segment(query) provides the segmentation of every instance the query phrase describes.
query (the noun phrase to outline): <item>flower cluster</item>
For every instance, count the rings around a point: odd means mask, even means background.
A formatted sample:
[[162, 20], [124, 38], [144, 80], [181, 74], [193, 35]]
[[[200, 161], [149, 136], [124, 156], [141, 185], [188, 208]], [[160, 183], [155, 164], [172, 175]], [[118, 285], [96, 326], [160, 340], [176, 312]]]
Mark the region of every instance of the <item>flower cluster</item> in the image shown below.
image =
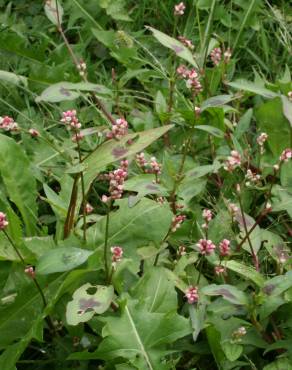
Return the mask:
[[2, 212], [0, 212], [0, 230], [4, 230], [8, 225], [9, 223], [7, 220], [6, 214]]
[[14, 120], [14, 119], [8, 116], [3, 116], [5, 117], [0, 117], [0, 129], [2, 129], [6, 131], [17, 131], [18, 129], [18, 125]]
[[191, 286], [186, 290], [185, 295], [186, 299], [187, 298], [189, 304], [193, 304], [197, 302], [199, 298], [198, 289], [198, 287]]
[[288, 160], [292, 158], [292, 149], [288, 148], [286, 149], [285, 149], [282, 153], [280, 157], [280, 161], [287, 162], [288, 162]]
[[249, 168], [246, 173], [245, 177], [248, 181], [245, 182], [246, 186], [250, 186], [252, 182], [253, 183], [255, 184], [258, 183], [260, 181], [261, 177], [259, 174], [253, 173]]
[[212, 61], [215, 66], [219, 65], [220, 62], [222, 58], [222, 52], [221, 48], [216, 47], [216, 48], [213, 49], [210, 54], [210, 57]]
[[247, 333], [247, 332], [246, 328], [242, 326], [243, 327], [240, 327], [232, 333], [232, 337], [234, 341], [240, 342], [242, 337], [246, 335]]
[[118, 139], [122, 138], [124, 136], [128, 133], [128, 122], [123, 118], [118, 118], [120, 119], [116, 119], [115, 123], [112, 124], [112, 126], [111, 131], [107, 133], [107, 138], [110, 139], [114, 139], [112, 138]]
[[81, 141], [84, 137], [84, 135], [79, 131], [81, 127], [81, 124], [78, 119], [77, 115], [76, 110], [69, 110], [62, 113], [62, 115], [61, 122], [66, 125], [69, 130], [73, 130], [74, 132], [74, 134], [72, 136], [72, 141], [74, 142]]
[[224, 274], [226, 272], [226, 268], [225, 267], [221, 265], [218, 265], [214, 267], [214, 271], [216, 275]]
[[268, 138], [268, 135], [265, 133], [261, 133], [257, 138], [257, 142], [260, 147], [260, 153], [263, 154], [264, 152], [264, 144]]
[[29, 128], [29, 133], [31, 136], [32, 137], [36, 137], [40, 136], [40, 135], [39, 131], [33, 128], [31, 128], [30, 130]]
[[178, 230], [181, 226], [184, 221], [185, 221], [186, 217], [185, 215], [177, 215], [173, 217], [171, 227], [171, 231], [174, 232]]
[[222, 257], [229, 256], [230, 254], [230, 241], [227, 239], [223, 239], [219, 244], [219, 248], [220, 254]]
[[175, 16], [179, 16], [184, 15], [184, 12], [186, 7], [184, 3], [182, 2], [180, 2], [180, 3], [174, 6], [174, 14]]
[[122, 247], [118, 246], [113, 246], [115, 247], [111, 247], [112, 259], [112, 264], [114, 265], [118, 262], [120, 262], [123, 256], [123, 251]]
[[236, 204], [232, 203], [229, 203], [228, 206], [229, 212], [230, 212], [232, 217], [234, 217], [239, 210], [239, 208]]
[[208, 225], [210, 221], [211, 221], [213, 216], [211, 210], [207, 209], [204, 209], [202, 213], [202, 215], [204, 219], [205, 223], [203, 225], [202, 223], [202, 228], [207, 229], [208, 229]]
[[124, 182], [128, 175], [127, 167], [125, 167], [126, 162], [128, 163], [128, 161], [123, 161], [121, 163], [121, 167], [123, 167], [110, 172], [109, 174], [104, 177], [109, 180], [109, 190], [110, 196], [103, 195], [101, 200], [105, 203], [112, 199], [112, 200], [119, 199], [122, 197], [123, 192]]
[[150, 160], [149, 164], [145, 158], [145, 154], [142, 152], [136, 155], [136, 160], [139, 167], [146, 173], [158, 175], [162, 174], [161, 173], [161, 164], [158, 163], [156, 157], [154, 157], [154, 156], [150, 158]]
[[85, 75], [87, 71], [87, 66], [84, 60], [80, 60], [77, 66], [77, 68], [81, 77], [85, 76]]
[[194, 69], [189, 70], [185, 65], [180, 65], [177, 69], [176, 71], [178, 75], [182, 78], [186, 80], [186, 84], [187, 88], [192, 89], [195, 94], [199, 94], [202, 90], [203, 89], [199, 79], [199, 75], [197, 71]]
[[35, 278], [35, 270], [33, 266], [30, 266], [26, 267], [24, 271], [26, 275], [33, 279]]
[[196, 245], [199, 249], [201, 255], [211, 255], [214, 251], [216, 248], [215, 244], [210, 240], [204, 239], [200, 239], [198, 243]]
[[189, 49], [192, 50], [194, 49], [194, 45], [193, 45], [192, 41], [183, 36], [178, 36], [178, 40], [185, 46]]
[[241, 157], [237, 150], [232, 150], [230, 154], [230, 156], [228, 156], [226, 161], [225, 162], [224, 169], [228, 171], [228, 172], [232, 172], [235, 168], [241, 165]]

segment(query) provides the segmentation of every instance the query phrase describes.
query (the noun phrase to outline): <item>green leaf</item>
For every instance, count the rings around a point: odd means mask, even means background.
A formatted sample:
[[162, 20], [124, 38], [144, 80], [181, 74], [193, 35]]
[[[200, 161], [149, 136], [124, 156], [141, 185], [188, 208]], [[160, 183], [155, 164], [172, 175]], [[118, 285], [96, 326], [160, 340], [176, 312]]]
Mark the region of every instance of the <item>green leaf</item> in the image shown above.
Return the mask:
[[189, 305], [189, 313], [193, 331], [193, 338], [194, 342], [196, 342], [199, 334], [204, 327], [205, 318], [206, 312], [206, 305], [204, 304], [197, 304], [196, 306], [194, 305]]
[[221, 296], [228, 301], [234, 304], [239, 305], [248, 305], [249, 301], [248, 296], [237, 288], [233, 286], [227, 284], [219, 285], [211, 284], [201, 289], [201, 292], [206, 295], [211, 296]]
[[40, 101], [50, 102], [54, 103], [64, 101], [69, 101], [77, 99], [81, 95], [80, 91], [93, 92], [97, 95], [110, 95], [111, 91], [107, 88], [105, 86], [91, 83], [87, 82], [74, 83], [68, 82], [60, 82], [50, 86], [43, 91], [39, 97], [35, 98], [36, 102], [42, 102]]
[[48, 18], [54, 25], [58, 26], [58, 24], [62, 24], [63, 13], [63, 9], [60, 3], [62, 1], [58, 0], [47, 0], [44, 7], [45, 11], [45, 13]]
[[37, 274], [44, 275], [53, 273], [58, 272], [68, 271], [86, 262], [88, 258], [94, 252], [84, 249], [63, 247], [61, 248], [56, 248], [47, 252], [41, 256], [37, 263], [36, 270]]
[[276, 98], [261, 105], [255, 112], [255, 116], [259, 127], [261, 131], [267, 133], [268, 135], [267, 145], [269, 146], [275, 157], [279, 157], [282, 151], [290, 146], [290, 127], [289, 122], [283, 113], [283, 109], [282, 102], [280, 98]]
[[243, 134], [248, 131], [251, 123], [251, 121], [253, 114], [253, 109], [251, 108], [249, 109], [248, 109], [240, 119], [235, 130], [234, 135], [237, 139], [240, 139]]
[[[254, 229], [249, 236], [249, 239], [252, 245], [255, 254], [257, 254], [262, 244], [262, 231], [258, 225], [254, 228]], [[243, 218], [240, 213], [237, 213], [235, 217], [239, 225], [240, 229], [240, 237], [239, 239], [238, 237], [239, 243], [241, 239], [245, 237], [246, 233], [244, 225], [244, 221]], [[255, 220], [250, 216], [245, 213], [244, 212], [244, 217], [246, 225], [247, 231], [249, 231], [253, 226], [255, 224]], [[243, 243], [242, 248], [245, 249], [248, 253], [252, 254], [252, 253], [248, 239]]]
[[262, 369], [264, 370], [292, 370], [292, 362], [289, 358], [285, 357], [281, 358], [280, 358], [273, 362], [267, 365]]
[[[162, 205], [152, 200], [144, 198], [134, 207], [130, 208], [128, 206], [127, 198], [119, 202], [119, 208], [117, 211], [110, 214], [108, 246], [119, 245], [123, 247], [125, 256], [136, 256], [136, 248], [148, 245], [152, 242], [155, 243], [161, 243], [168, 231], [172, 220], [172, 214], [167, 203]], [[94, 245], [101, 246], [104, 244], [104, 239], [106, 223], [106, 217], [103, 217], [96, 225], [89, 228], [88, 231], [88, 239], [93, 238], [92, 242]]]
[[211, 165], [205, 165], [196, 167], [186, 173], [186, 177], [190, 178], [195, 179], [202, 177], [210, 173], [216, 173], [222, 166], [223, 165], [216, 161]]
[[215, 96], [208, 99], [203, 102], [200, 107], [201, 109], [201, 111], [203, 111], [207, 109], [212, 107], [216, 107], [224, 105], [235, 99], [235, 96], [233, 95], [217, 95], [219, 96]]
[[238, 344], [232, 343], [228, 340], [222, 343], [221, 344], [222, 348], [228, 360], [234, 362], [232, 361], [236, 361], [241, 355], [243, 351], [243, 346]]
[[[106, 324], [103, 330], [103, 336], [105, 337], [99, 346], [97, 351], [92, 353], [86, 353], [82, 355], [82, 359], [97, 359], [110, 360], [120, 357], [128, 359], [132, 363], [139, 363], [138, 368], [142, 370], [171, 369], [167, 366], [164, 366], [162, 360], [168, 352], [166, 348], [166, 344], [172, 344], [178, 339], [191, 333], [189, 321], [183, 317], [175, 313], [169, 314], [156, 313], [147, 311], [143, 306], [138, 305], [136, 301], [129, 299], [123, 307], [120, 315], [110, 316], [99, 319], [105, 322]], [[80, 356], [72, 354], [69, 359], [79, 358]]]
[[292, 104], [289, 99], [285, 96], [281, 96], [283, 107], [283, 113], [286, 118], [289, 122], [292, 129]]
[[174, 51], [177, 56], [187, 61], [192, 65], [197, 68], [198, 68], [198, 66], [192, 55], [191, 51], [186, 47], [179, 41], [169, 36], [164, 33], [153, 28], [149, 26], [145, 27], [151, 31], [152, 31], [154, 37], [164, 46]]
[[0, 134], [0, 173], [10, 199], [17, 207], [19, 210], [23, 219], [26, 229], [26, 235], [34, 235], [36, 231], [37, 209], [36, 200], [37, 196], [36, 181], [30, 167], [30, 162], [20, 146], [12, 139], [5, 135]]
[[237, 89], [249, 92], [266, 97], [267, 98], [273, 98], [278, 96], [278, 94], [261, 86], [260, 84], [242, 79], [240, 79], [233, 82], [230, 82], [226, 85], [228, 85], [236, 89]]
[[5, 71], [4, 70], [0, 70], [0, 81], [2, 81], [10, 83], [14, 85], [17, 85], [22, 84], [25, 86], [27, 86], [27, 78], [23, 76], [18, 75], [14, 73]]
[[99, 285], [91, 285], [89, 282], [75, 291], [73, 295], [73, 300], [68, 303], [66, 311], [66, 320], [69, 325], [76, 325], [82, 322], [86, 322], [90, 320], [95, 314], [101, 314], [105, 312], [109, 308], [114, 296], [114, 290], [112, 286], [107, 287]]
[[257, 286], [261, 287], [264, 285], [265, 281], [264, 277], [258, 272], [253, 268], [242, 263], [235, 261], [231, 260], [226, 262], [225, 261], [225, 266], [229, 269], [239, 274], [244, 278], [248, 279], [254, 282]]
[[197, 125], [193, 128], [205, 131], [214, 136], [220, 138], [224, 138], [224, 132], [221, 130], [215, 127], [207, 125]]
[[292, 271], [288, 271], [285, 275], [276, 276], [273, 278], [266, 281], [262, 289], [263, 289], [264, 293], [269, 296], [276, 296], [281, 294], [287, 290], [292, 286]]
[[[107, 165], [137, 153], [141, 151], [173, 127], [172, 125], [165, 126], [140, 132], [127, 135], [118, 141], [114, 140], [108, 140], [89, 155], [83, 162], [87, 169], [84, 174], [85, 189], [88, 191], [92, 182], [93, 182], [99, 172], [105, 169]], [[133, 143], [129, 144], [128, 140], [133, 140]]]

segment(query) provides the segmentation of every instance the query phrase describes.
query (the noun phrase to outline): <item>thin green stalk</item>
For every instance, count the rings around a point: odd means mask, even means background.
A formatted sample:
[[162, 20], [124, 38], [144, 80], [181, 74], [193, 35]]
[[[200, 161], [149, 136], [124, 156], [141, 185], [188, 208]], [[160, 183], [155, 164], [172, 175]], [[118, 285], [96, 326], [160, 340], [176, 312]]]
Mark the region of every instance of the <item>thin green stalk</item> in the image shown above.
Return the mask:
[[237, 34], [237, 36], [233, 45], [233, 50], [237, 49], [236, 48], [242, 33], [247, 21], [250, 14], [256, 2], [256, 0], [251, 0], [248, 8], [243, 19], [239, 30]]
[[106, 216], [106, 228], [105, 233], [104, 250], [104, 264], [105, 270], [106, 278], [107, 282], [109, 278], [109, 274], [108, 257], [108, 247], [109, 229], [110, 213], [110, 209], [111, 207], [109, 205], [108, 210]]

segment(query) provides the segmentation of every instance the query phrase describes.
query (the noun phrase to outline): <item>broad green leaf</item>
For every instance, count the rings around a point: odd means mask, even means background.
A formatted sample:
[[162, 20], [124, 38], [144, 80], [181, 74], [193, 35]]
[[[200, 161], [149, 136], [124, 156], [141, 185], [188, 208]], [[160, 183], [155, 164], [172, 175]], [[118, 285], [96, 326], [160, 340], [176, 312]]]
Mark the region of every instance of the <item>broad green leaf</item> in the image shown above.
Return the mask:
[[276, 276], [273, 278], [266, 281], [262, 289], [264, 293], [268, 296], [276, 296], [281, 294], [291, 287], [292, 285], [292, 271], [288, 271], [285, 275]]
[[45, 13], [48, 18], [53, 24], [57, 26], [60, 24], [62, 24], [63, 13], [63, 9], [61, 5], [61, 0], [46, 0], [45, 7], [44, 6], [45, 12]]
[[10, 83], [14, 85], [17, 85], [22, 84], [25, 86], [27, 86], [27, 78], [23, 76], [18, 75], [14, 73], [2, 70], [0, 70], [0, 81], [2, 81]]
[[101, 314], [105, 312], [109, 307], [113, 299], [114, 295], [114, 290], [112, 286], [107, 287], [99, 285], [91, 285], [89, 282], [75, 291], [73, 295], [73, 300], [67, 304], [66, 315], [66, 320], [69, 325], [76, 325], [82, 322], [86, 322], [90, 320], [95, 314]]
[[[178, 339], [190, 334], [191, 330], [188, 320], [176, 313], [168, 314], [149, 312], [144, 307], [139, 305], [136, 301], [128, 299], [127, 303], [121, 308], [122, 314], [100, 318], [106, 324], [103, 330], [103, 334], [104, 338], [96, 351], [92, 353], [84, 353], [82, 359], [98, 359], [109, 360], [121, 357], [127, 359], [134, 364], [139, 358], [139, 369], [143, 370], [170, 369], [170, 367], [163, 366], [162, 360], [168, 352], [165, 344], [172, 344]], [[72, 354], [69, 359], [79, 358], [78, 354]]]
[[234, 135], [237, 139], [240, 139], [243, 134], [248, 131], [250, 126], [253, 114], [253, 109], [251, 108], [249, 109], [248, 109], [240, 119], [237, 125], [235, 130]]
[[68, 82], [60, 82], [50, 86], [43, 91], [39, 97], [35, 98], [36, 102], [42, 102], [40, 101], [50, 102], [54, 103], [64, 101], [69, 101], [77, 99], [81, 95], [80, 91], [93, 92], [97, 95], [110, 95], [111, 91], [107, 88], [105, 86], [91, 83], [87, 82], [74, 83]]
[[[264, 370], [292, 370], [292, 361], [287, 357], [282, 357], [271, 363], [267, 365], [262, 369]], [[282, 346], [281, 348], [283, 348]]]
[[36, 199], [37, 197], [36, 181], [34, 177], [31, 169], [29, 160], [20, 146], [11, 138], [5, 135], [0, 134], [0, 173], [10, 199], [17, 207], [20, 212], [26, 228], [26, 232], [27, 236], [34, 235], [36, 231], [37, 211]]
[[[257, 254], [262, 244], [262, 231], [258, 225], [254, 228], [254, 229], [249, 235], [249, 239], [251, 243], [254, 252]], [[237, 213], [236, 216], [235, 216], [240, 228], [240, 238], [238, 238], [238, 242], [245, 237], [246, 233], [244, 225], [244, 221], [243, 218], [240, 213]], [[244, 217], [246, 225], [247, 231], [248, 231], [252, 228], [255, 223], [255, 220], [250, 216], [245, 213], [244, 212]], [[246, 240], [242, 246], [242, 248], [246, 250], [248, 253], [252, 254], [251, 248], [248, 240]]]
[[292, 217], [292, 199], [291, 194], [279, 185], [275, 185], [273, 186], [272, 195], [273, 195], [272, 200], [272, 208], [274, 212], [285, 211], [287, 212], [291, 219]]
[[158, 90], [156, 95], [155, 102], [155, 109], [157, 113], [160, 118], [167, 112], [167, 103], [164, 96], [163, 95], [160, 90]]
[[36, 268], [37, 274], [44, 275], [53, 273], [58, 272], [62, 272], [71, 270], [87, 261], [88, 257], [94, 252], [88, 250], [71, 247], [72, 248], [65, 247], [60, 248], [56, 248], [47, 252], [42, 255], [38, 261]]
[[[84, 174], [85, 189], [88, 191], [90, 186], [100, 171], [104, 170], [106, 166], [141, 151], [173, 127], [172, 125], [169, 125], [127, 135], [118, 141], [112, 140], [107, 141], [90, 154], [83, 162], [87, 169]], [[134, 141], [130, 145], [128, 140]]]
[[292, 102], [285, 96], [281, 96], [283, 107], [283, 113], [286, 118], [289, 122], [292, 129]]
[[199, 334], [204, 327], [205, 318], [206, 312], [206, 304], [197, 304], [196, 306], [194, 305], [189, 305], [189, 312], [193, 333], [192, 332], [194, 342], [196, 342]]
[[229, 269], [241, 275], [243, 278], [248, 279], [252, 281], [261, 288], [264, 285], [265, 281], [264, 277], [252, 267], [236, 261], [232, 260], [225, 262], [225, 266]]
[[165, 269], [157, 267], [149, 270], [147, 272], [137, 284], [134, 288], [132, 292], [132, 297], [139, 299], [144, 302], [144, 307], [150, 312], [166, 313], [170, 311], [176, 310], [177, 306], [177, 295], [174, 284], [167, 274]]
[[201, 111], [203, 111], [207, 109], [212, 107], [216, 107], [224, 105], [228, 103], [236, 98], [234, 95], [219, 95], [210, 98], [204, 101], [203, 102], [200, 107], [201, 109]]
[[280, 180], [281, 178], [281, 184], [286, 191], [290, 193], [292, 192], [292, 161], [288, 161], [290, 162], [284, 162], [281, 167]]
[[186, 177], [194, 179], [202, 177], [210, 173], [216, 173], [222, 166], [223, 165], [216, 161], [211, 165], [205, 165], [196, 167], [186, 173]]
[[289, 122], [283, 113], [282, 102], [280, 98], [276, 98], [261, 105], [259, 107], [255, 112], [255, 116], [257, 121], [258, 126], [262, 132], [264, 132], [268, 134], [267, 144], [270, 148], [275, 157], [279, 157], [282, 151], [290, 146], [290, 126]]
[[197, 68], [198, 68], [198, 66], [190, 50], [186, 47], [179, 41], [169, 36], [164, 33], [153, 28], [149, 26], [145, 27], [150, 30], [153, 34], [154, 37], [164, 46], [174, 51], [177, 56], [187, 61], [193, 66]]
[[249, 301], [248, 296], [243, 292], [234, 286], [226, 284], [220, 285], [211, 284], [201, 289], [201, 292], [206, 295], [211, 296], [221, 296], [228, 301], [234, 304], [239, 305], [248, 305]]
[[194, 126], [195, 129], [199, 129], [200, 130], [205, 131], [214, 136], [220, 138], [224, 138], [224, 132], [221, 130], [215, 127], [207, 125], [198, 125]]
[[[108, 246], [119, 245], [123, 247], [125, 256], [136, 256], [136, 248], [148, 245], [152, 242], [157, 244], [161, 243], [168, 231], [172, 220], [172, 214], [167, 203], [162, 205], [152, 200], [145, 198], [143, 198], [135, 207], [129, 208], [127, 199], [122, 200], [119, 204], [119, 209], [116, 211], [110, 214]], [[93, 244], [97, 246], [101, 246], [104, 244], [104, 240], [106, 221], [106, 217], [104, 217], [96, 224], [88, 229], [88, 240], [92, 239]]]
[[273, 92], [274, 91], [269, 90], [254, 82], [249, 81], [242, 79], [240, 79], [233, 82], [229, 82], [228, 85], [236, 89], [237, 89], [249, 92], [266, 97], [267, 98], [273, 98], [277, 96], [278, 96], [278, 94]]
[[231, 343], [230, 341], [226, 341], [222, 343], [221, 344], [222, 348], [228, 360], [234, 362], [232, 361], [236, 361], [241, 355], [243, 351], [243, 346], [235, 343]]

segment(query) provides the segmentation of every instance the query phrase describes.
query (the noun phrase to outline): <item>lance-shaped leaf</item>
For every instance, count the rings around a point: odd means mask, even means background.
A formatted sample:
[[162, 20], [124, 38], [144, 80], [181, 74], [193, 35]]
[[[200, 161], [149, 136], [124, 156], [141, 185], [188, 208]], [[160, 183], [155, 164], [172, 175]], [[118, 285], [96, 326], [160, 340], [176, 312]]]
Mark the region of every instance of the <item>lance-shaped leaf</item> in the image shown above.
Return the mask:
[[26, 86], [27, 86], [27, 78], [23, 76], [10, 72], [2, 70], [0, 70], [0, 81], [2, 81], [10, 83], [14, 85], [17, 85], [22, 84]]
[[105, 312], [109, 307], [113, 299], [114, 295], [114, 291], [112, 286], [107, 287], [99, 285], [91, 285], [89, 282], [75, 291], [73, 295], [73, 300], [68, 303], [66, 313], [66, 317], [68, 325], [76, 325], [81, 322], [86, 322], [92, 318], [96, 314], [101, 314]]
[[178, 339], [190, 334], [191, 330], [189, 320], [175, 313], [167, 314], [150, 312], [138, 304], [137, 301], [129, 299], [127, 303], [123, 307], [120, 315], [110, 316], [99, 319], [106, 323], [103, 332], [104, 339], [96, 351], [92, 353], [83, 353], [70, 355], [70, 359], [78, 358], [87, 359], [98, 359], [109, 360], [121, 357], [127, 359], [134, 364], [139, 364], [138, 368], [142, 370], [171, 369], [167, 365], [163, 365], [162, 359], [170, 352], [165, 345], [174, 343]]
[[229, 269], [237, 273], [243, 277], [243, 278], [248, 279], [252, 281], [257, 285], [260, 287], [262, 287], [265, 281], [264, 277], [252, 267], [236, 261], [232, 260], [225, 262], [225, 266]]
[[84, 177], [85, 187], [87, 191], [99, 172], [105, 169], [106, 166], [112, 163], [135, 154], [148, 146], [173, 127], [172, 125], [167, 125], [162, 127], [161, 127], [127, 135], [119, 140], [111, 140], [107, 141], [90, 154], [83, 162], [87, 169], [85, 170]]
[[164, 46], [174, 51], [177, 56], [187, 61], [192, 65], [198, 68], [198, 66], [190, 50], [186, 47], [179, 41], [167, 35], [162, 32], [155, 29], [151, 27], [147, 26], [146, 28], [152, 31], [154, 37]]
[[242, 79], [240, 79], [233, 82], [230, 82], [226, 85], [228, 85], [236, 89], [237, 89], [249, 92], [263, 96], [267, 98], [273, 98], [280, 95], [264, 87], [257, 83]]
[[94, 252], [87, 250], [78, 248], [70, 247], [72, 248], [65, 247], [60, 248], [56, 248], [45, 253], [41, 256], [37, 264], [36, 270], [37, 274], [49, 274], [57, 272], [69, 271], [87, 261], [88, 257]]
[[63, 13], [63, 9], [61, 5], [60, 4], [60, 0], [47, 0], [45, 4], [45, 13], [48, 18], [53, 24], [57, 26], [57, 25], [62, 24]]
[[5, 135], [0, 134], [0, 174], [2, 178], [8, 194], [11, 201], [16, 205], [20, 212], [26, 227], [27, 236], [34, 235], [36, 230], [37, 210], [36, 201], [37, 195], [36, 182], [31, 169], [29, 160], [19, 145], [12, 139]]
[[239, 305], [248, 305], [249, 302], [248, 297], [245, 293], [241, 291], [237, 288], [233, 286], [227, 284], [219, 285], [212, 284], [202, 288], [201, 292], [206, 295], [211, 296], [221, 296], [228, 301], [234, 304]]

